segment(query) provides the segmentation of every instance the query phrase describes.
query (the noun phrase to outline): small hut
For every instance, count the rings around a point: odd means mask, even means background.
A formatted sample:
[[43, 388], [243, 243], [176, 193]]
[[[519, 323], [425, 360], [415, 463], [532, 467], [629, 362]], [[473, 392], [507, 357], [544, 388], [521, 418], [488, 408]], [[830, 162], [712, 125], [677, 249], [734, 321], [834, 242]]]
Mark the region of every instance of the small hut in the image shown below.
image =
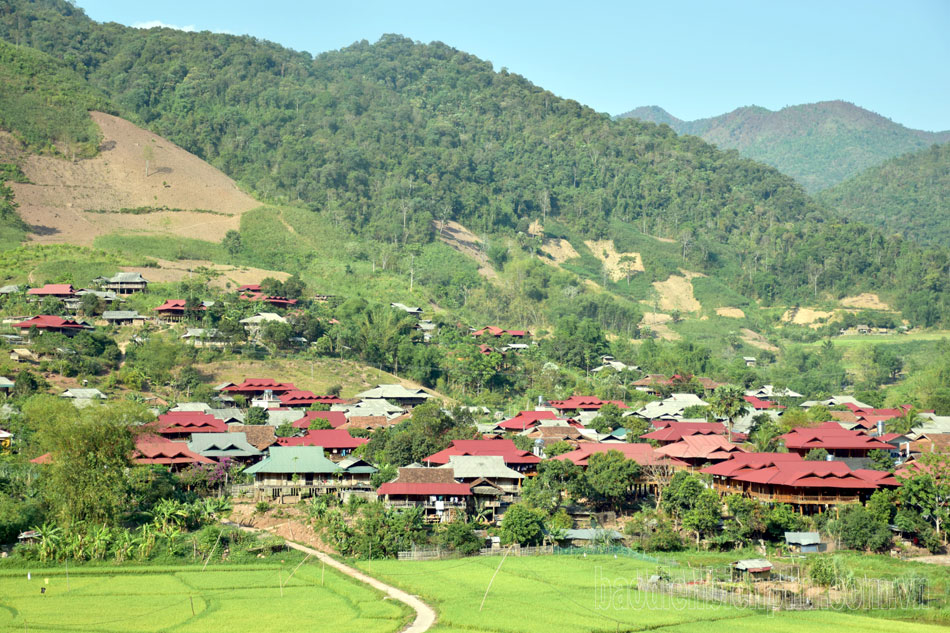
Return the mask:
[[765, 559], [746, 559], [737, 561], [732, 564], [733, 576], [733, 580], [743, 580], [747, 579], [756, 580], [766, 580], [770, 579], [773, 567], [772, 563]]

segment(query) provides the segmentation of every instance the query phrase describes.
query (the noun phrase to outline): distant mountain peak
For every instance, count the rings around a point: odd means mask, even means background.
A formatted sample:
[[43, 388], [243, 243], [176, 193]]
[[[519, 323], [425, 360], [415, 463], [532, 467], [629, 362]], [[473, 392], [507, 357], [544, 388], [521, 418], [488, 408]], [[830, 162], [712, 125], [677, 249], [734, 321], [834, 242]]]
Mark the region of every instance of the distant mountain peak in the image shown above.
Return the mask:
[[922, 150], [935, 143], [950, 141], [950, 132], [932, 132], [910, 129], [883, 116], [845, 100], [839, 99], [787, 106], [775, 111], [756, 105], [743, 106], [722, 115], [690, 121], [679, 120], [658, 106], [641, 107], [619, 116], [666, 124], [678, 133], [698, 136], [724, 149], [734, 149], [744, 156], [767, 163], [794, 178], [810, 192], [814, 193], [848, 179], [895, 156]]

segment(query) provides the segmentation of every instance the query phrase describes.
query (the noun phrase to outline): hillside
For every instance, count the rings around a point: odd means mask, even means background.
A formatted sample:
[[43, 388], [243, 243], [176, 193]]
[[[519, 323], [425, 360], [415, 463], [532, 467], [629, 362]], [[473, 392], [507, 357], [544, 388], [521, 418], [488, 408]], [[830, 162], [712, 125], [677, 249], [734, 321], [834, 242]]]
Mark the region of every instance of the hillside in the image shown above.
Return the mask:
[[23, 155], [17, 161], [29, 182], [12, 184], [20, 215], [30, 226], [30, 239], [43, 243], [60, 242], [89, 245], [97, 236], [115, 232], [124, 234], [157, 233], [187, 237], [201, 235], [203, 239], [220, 240], [228, 230], [237, 230], [242, 213], [261, 204], [240, 191], [232, 180], [200, 159], [162, 138], [115, 116], [95, 111], [92, 116], [102, 139], [96, 157], [75, 161], [44, 155]]
[[[871, 227], [838, 221], [791, 180], [774, 169], [661, 127], [628, 119], [615, 121], [575, 102], [559, 98], [519, 76], [493, 70], [491, 64], [440, 43], [422, 44], [392, 35], [314, 57], [249, 37], [98, 24], [62, 0], [16, 1], [0, 17], [0, 37], [25, 42], [67, 61], [124, 116], [211, 163], [261, 199], [306, 210], [288, 225], [286, 212], [243, 216], [240, 244], [186, 243], [205, 254], [189, 257], [311, 274], [327, 283], [369, 288], [380, 268], [399, 277], [384, 282], [389, 291], [401, 291], [415, 279], [431, 290], [434, 300], [449, 307], [478, 303], [481, 315], [518, 314], [520, 322], [536, 322], [537, 302], [544, 302], [549, 319], [563, 314], [563, 292], [575, 294], [577, 285], [567, 277], [518, 263], [538, 248], [527, 236], [531, 225], [541, 219], [547, 240], [567, 240], [581, 257], [560, 267], [639, 303], [681, 269], [708, 276], [691, 282], [713, 307], [737, 307], [749, 300], [784, 305], [863, 292], [878, 292], [912, 318], [932, 322], [949, 313], [943, 278], [924, 296], [905, 280], [939, 272], [950, 259], [945, 251], [928, 255]], [[449, 246], [436, 243], [441, 221], [454, 221], [499, 251], [493, 267], [514, 266], [503, 295], [471, 277], [470, 266], [448, 258]], [[622, 279], [584, 244], [613, 239], [617, 253], [639, 253], [642, 270]], [[181, 245], [100, 238], [96, 245], [167, 258], [170, 250], [185, 258]], [[318, 249], [333, 235], [333, 265], [317, 265], [301, 241], [307, 232]], [[414, 276], [413, 263], [420, 252], [428, 267], [427, 276]], [[473, 302], [475, 284], [484, 297]]]
[[739, 108], [722, 116], [683, 122], [657, 106], [641, 107], [619, 116], [670, 125], [677, 133], [695, 135], [724, 149], [735, 149], [743, 156], [764, 162], [795, 178], [808, 192], [816, 192], [843, 181], [892, 157], [926, 148], [932, 144], [950, 141], [950, 130], [936, 133], [910, 129], [879, 115], [844, 101], [830, 101], [786, 107], [776, 112], [756, 106]]
[[821, 193], [819, 199], [849, 218], [878, 225], [890, 232], [898, 233], [920, 242], [945, 247], [950, 246], [950, 143], [889, 160]]

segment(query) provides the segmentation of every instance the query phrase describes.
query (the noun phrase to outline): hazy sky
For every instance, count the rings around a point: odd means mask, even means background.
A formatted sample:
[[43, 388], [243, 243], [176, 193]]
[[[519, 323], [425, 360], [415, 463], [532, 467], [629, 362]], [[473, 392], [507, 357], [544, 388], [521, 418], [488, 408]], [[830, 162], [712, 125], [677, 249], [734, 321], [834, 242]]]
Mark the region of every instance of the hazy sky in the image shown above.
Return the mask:
[[92, 19], [134, 25], [158, 23], [181, 28], [247, 34], [315, 54], [363, 40], [376, 41], [383, 33], [398, 33], [423, 42], [440, 41], [488, 60], [558, 94], [615, 115], [641, 105], [660, 105], [682, 120], [708, 117], [753, 104], [776, 110], [787, 105], [834, 99], [851, 101], [910, 127], [929, 130], [950, 130], [950, 0], [853, 1], [769, 0], [568, 2], [466, 1], [318, 1], [166, 0], [154, 3], [122, 0], [76, 0]]

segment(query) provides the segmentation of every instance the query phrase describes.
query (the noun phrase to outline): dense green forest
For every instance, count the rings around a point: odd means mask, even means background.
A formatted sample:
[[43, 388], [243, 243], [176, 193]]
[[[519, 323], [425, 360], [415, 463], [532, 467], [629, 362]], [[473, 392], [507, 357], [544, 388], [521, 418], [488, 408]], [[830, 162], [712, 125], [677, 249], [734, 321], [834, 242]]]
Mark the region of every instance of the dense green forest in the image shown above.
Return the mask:
[[19, 47], [0, 41], [0, 128], [13, 132], [26, 147], [37, 152], [58, 152], [71, 158], [91, 156], [96, 153], [99, 140], [99, 130], [87, 114], [89, 110], [111, 110], [104, 95], [94, 89], [78, 74], [62, 62], [28, 47]]
[[950, 247], [950, 144], [932, 146], [926, 150], [892, 159], [826, 191], [821, 192], [819, 199], [849, 218], [883, 227], [886, 231], [898, 233], [921, 242]]
[[641, 107], [619, 116], [668, 125], [678, 133], [695, 135], [724, 149], [735, 149], [743, 156], [764, 162], [795, 178], [808, 191], [814, 193], [843, 181], [892, 157], [924, 149], [932, 144], [950, 141], [950, 131], [934, 133], [907, 128], [872, 112], [843, 101], [831, 101], [787, 107], [776, 112], [756, 106], [740, 108], [720, 116], [684, 122], [657, 106]]
[[538, 218], [585, 238], [616, 237], [624, 226], [649, 235], [679, 240], [682, 266], [713, 275], [741, 294], [768, 303], [799, 303], [866, 290], [891, 295], [915, 323], [934, 324], [950, 313], [945, 295], [948, 252], [926, 250], [867, 226], [840, 221], [808, 197], [801, 187], [778, 171], [663, 127], [632, 120], [615, 121], [575, 102], [559, 98], [516, 75], [438, 42], [426, 46], [395, 35], [313, 57], [249, 37], [158, 29], [143, 30], [94, 22], [63, 0], [17, 1], [0, 6], [0, 37], [58, 57], [110, 98], [116, 110], [216, 165], [264, 200], [308, 208], [346, 234], [401, 246], [433, 241], [433, 221], [453, 218], [479, 234], [513, 237]]

